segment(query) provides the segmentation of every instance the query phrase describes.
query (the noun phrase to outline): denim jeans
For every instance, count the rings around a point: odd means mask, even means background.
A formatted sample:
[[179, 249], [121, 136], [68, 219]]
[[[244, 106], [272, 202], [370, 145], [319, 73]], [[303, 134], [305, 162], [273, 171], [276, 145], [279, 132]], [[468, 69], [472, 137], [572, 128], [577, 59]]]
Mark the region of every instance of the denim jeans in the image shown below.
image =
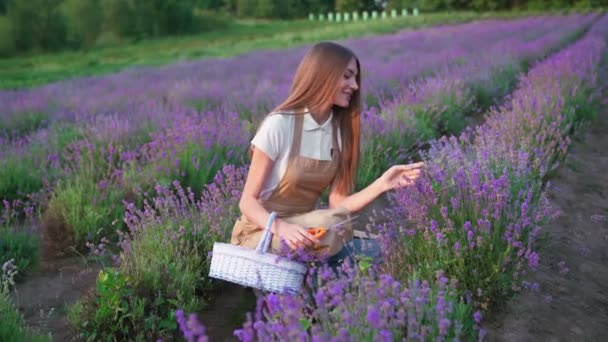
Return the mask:
[[337, 269], [344, 260], [349, 259], [352, 264], [362, 257], [371, 257], [373, 263], [377, 263], [381, 262], [381, 247], [379, 243], [372, 239], [363, 239], [355, 237], [349, 242], [335, 255], [328, 259], [328, 265], [334, 269]]

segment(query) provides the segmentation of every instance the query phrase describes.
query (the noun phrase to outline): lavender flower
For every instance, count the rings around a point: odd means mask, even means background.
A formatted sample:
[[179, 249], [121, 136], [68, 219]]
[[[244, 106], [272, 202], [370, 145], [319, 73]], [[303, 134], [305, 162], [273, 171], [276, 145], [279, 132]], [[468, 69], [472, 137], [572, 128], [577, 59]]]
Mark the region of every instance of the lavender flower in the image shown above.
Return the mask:
[[205, 326], [200, 323], [197, 318], [196, 314], [190, 314], [186, 320], [183, 310], [179, 309], [176, 312], [176, 319], [178, 323], [180, 329], [185, 339], [189, 342], [207, 342], [208, 338], [206, 334], [206, 330]]

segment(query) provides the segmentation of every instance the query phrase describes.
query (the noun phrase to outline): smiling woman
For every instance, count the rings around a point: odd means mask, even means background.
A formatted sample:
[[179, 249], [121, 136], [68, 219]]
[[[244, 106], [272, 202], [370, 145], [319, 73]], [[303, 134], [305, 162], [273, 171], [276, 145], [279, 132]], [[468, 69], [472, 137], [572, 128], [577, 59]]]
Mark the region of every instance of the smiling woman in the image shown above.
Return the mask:
[[[321, 42], [311, 48], [298, 66], [288, 97], [267, 116], [260, 126], [251, 143], [251, 164], [240, 202], [241, 215], [233, 229], [231, 242], [236, 245], [254, 248], [258, 243], [263, 233], [263, 228], [272, 212], [279, 214], [270, 229], [273, 236], [271, 251], [280, 252], [283, 241], [293, 250], [301, 248], [308, 250], [319, 247], [320, 240], [309, 231], [312, 225], [295, 223], [289, 218], [306, 215], [313, 222], [323, 221], [320, 215], [328, 217], [347, 217], [363, 208], [385, 191], [411, 184], [419, 176], [420, 170], [401, 165], [392, 167], [374, 182], [360, 192], [353, 193], [360, 151], [361, 69], [358, 57], [349, 49], [333, 42]], [[361, 241], [351, 241], [352, 234], [347, 234], [343, 247], [330, 249], [330, 264], [337, 264], [345, 258], [361, 252]], [[314, 209], [321, 194], [329, 187], [329, 209], [322, 211]], [[379, 253], [377, 248], [373, 248], [371, 257], [377, 257]]]

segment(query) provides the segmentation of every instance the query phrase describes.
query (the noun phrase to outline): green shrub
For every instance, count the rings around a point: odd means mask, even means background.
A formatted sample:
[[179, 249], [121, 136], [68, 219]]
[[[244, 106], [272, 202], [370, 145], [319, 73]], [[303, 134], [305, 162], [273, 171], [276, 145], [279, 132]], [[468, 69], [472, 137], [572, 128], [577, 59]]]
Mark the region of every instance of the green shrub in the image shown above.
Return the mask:
[[89, 47], [95, 43], [101, 31], [103, 18], [100, 2], [99, 0], [64, 0], [62, 7], [63, 14], [65, 14], [67, 30], [67, 41], [72, 45], [76, 47], [84, 46]]
[[43, 186], [42, 171], [36, 164], [33, 156], [26, 154], [24, 155], [12, 154], [0, 161], [0, 198], [11, 201], [12, 200], [25, 198], [27, 194], [31, 194], [39, 191]]
[[101, 0], [101, 8], [103, 15], [103, 31], [112, 33], [113, 36], [118, 37], [126, 37], [131, 35], [131, 26], [130, 19], [133, 15], [131, 8], [129, 6], [127, 1], [121, 0]]
[[193, 30], [200, 32], [205, 32], [217, 30], [224, 29], [228, 28], [234, 21], [232, 17], [228, 15], [221, 13], [206, 11], [195, 11], [193, 22]]
[[7, 261], [13, 259], [18, 269], [24, 273], [31, 268], [38, 264], [40, 251], [39, 239], [37, 235], [31, 232], [7, 228], [0, 227], [0, 265]]
[[11, 136], [20, 136], [28, 134], [48, 125], [48, 114], [43, 112], [22, 112], [12, 114], [0, 121], [0, 135]]
[[65, 26], [65, 22], [60, 10], [60, 5], [63, 0], [12, 0], [7, 7], [7, 16], [12, 22], [16, 48], [24, 51], [34, 49], [55, 50], [64, 46], [66, 33]]
[[[213, 282], [207, 276], [210, 262], [208, 255], [215, 241], [226, 241], [230, 235], [232, 226], [239, 214], [238, 205], [238, 193], [243, 187], [247, 173], [247, 167], [225, 166], [214, 178], [214, 182], [205, 188], [199, 200], [192, 192], [184, 190], [176, 181], [170, 186], [157, 186], [155, 196], [144, 196], [145, 203], [142, 208], [129, 205], [124, 216], [128, 229], [126, 234], [121, 234], [120, 264], [116, 269], [106, 271], [107, 275], [99, 278], [112, 284], [120, 283], [120, 285], [99, 288], [84, 300], [71, 308], [70, 320], [90, 339], [112, 336], [118, 326], [128, 330], [130, 338], [135, 340], [178, 339], [175, 312], [178, 308], [190, 312], [200, 311], [206, 305]], [[112, 308], [121, 307], [120, 311]], [[116, 313], [111, 316], [108, 311]]]
[[517, 78], [518, 74], [527, 70], [529, 64], [525, 61], [518, 63], [511, 63], [499, 66], [494, 69], [491, 74], [491, 77], [485, 80], [478, 82], [472, 84], [472, 90], [481, 108], [488, 108], [497, 102], [502, 97], [509, 93], [515, 86], [517, 82]]
[[[214, 16], [202, 14], [199, 17], [195, 16], [194, 6], [195, 0], [159, 0], [155, 1], [139, 0], [101, 0], [100, 4], [103, 14], [103, 37], [107, 40], [107, 32], [111, 32], [113, 37], [132, 38], [137, 40], [146, 38], [195, 32], [205, 25], [209, 26], [213, 23], [218, 23], [224, 20], [221, 16]], [[201, 22], [201, 17], [205, 20], [213, 19], [211, 24]]]
[[[135, 295], [130, 279], [119, 272], [112, 269], [103, 269], [99, 274], [96, 284], [96, 295], [89, 294], [68, 308], [68, 319], [79, 331], [81, 336], [88, 341], [116, 341], [128, 339], [134, 341], [143, 341], [147, 340], [144, 333], [137, 332], [134, 327], [144, 325], [153, 313], [144, 311], [146, 300]], [[149, 331], [154, 331], [154, 325], [147, 324]]]
[[121, 219], [124, 213], [124, 207], [121, 201], [124, 192], [115, 185], [105, 183], [97, 184], [92, 178], [77, 174], [70, 178], [59, 181], [49, 202], [44, 216], [46, 225], [60, 225], [52, 228], [57, 231], [63, 231], [71, 237], [73, 243], [77, 249], [82, 250], [86, 241], [97, 242], [103, 237], [111, 239], [116, 233], [116, 229], [121, 223]]
[[74, 125], [59, 125], [55, 124], [49, 129], [47, 141], [42, 141], [34, 142], [28, 146], [23, 150], [16, 150], [6, 154], [4, 159], [0, 161], [0, 198], [8, 200], [23, 199], [29, 194], [33, 194], [43, 189], [44, 183], [43, 178], [51, 181], [57, 178], [63, 172], [61, 151], [76, 141], [82, 138], [82, 133]]
[[187, 308], [191, 311], [201, 310], [206, 305], [200, 294], [210, 285], [201, 279], [204, 269], [208, 269], [204, 245], [206, 240], [197, 237], [193, 238], [193, 232], [201, 223], [202, 218], [191, 217], [154, 224], [149, 220], [128, 242], [127, 253], [123, 252], [121, 256], [122, 262], [118, 269], [108, 269], [100, 274], [97, 284], [96, 292], [89, 298], [71, 308], [70, 320], [89, 339], [128, 337], [135, 340], [148, 340], [172, 337], [176, 333], [177, 327], [174, 313], [177, 308]]
[[1, 263], [0, 274], [0, 341], [7, 342], [13, 342], [30, 341], [34, 342], [41, 341], [51, 341], [50, 337], [45, 336], [32, 331], [26, 328], [22, 314], [14, 306], [10, 297], [10, 287], [14, 285], [14, 280], [17, 270], [12, 262], [10, 262]]
[[237, 16], [241, 17], [250, 16], [256, 9], [256, 3], [255, 1], [247, 0], [236, 0], [236, 12]]
[[406, 162], [408, 149], [401, 146], [411, 147], [417, 137], [412, 134], [401, 134], [393, 130], [381, 135], [379, 134], [368, 139], [362, 144], [360, 160], [360, 166], [358, 170], [356, 189], [360, 190], [372, 183], [388, 169], [391, 165]]
[[9, 56], [14, 54], [16, 50], [15, 38], [14, 37], [12, 24], [9, 18], [5, 16], [0, 15], [0, 57], [4, 57]]
[[221, 170], [224, 165], [239, 163], [239, 157], [245, 154], [245, 151], [234, 147], [217, 145], [208, 150], [201, 148], [197, 143], [188, 143], [182, 152], [178, 156], [179, 162], [179, 168], [176, 173], [171, 176], [171, 180], [179, 180], [180, 184], [186, 187], [190, 187], [194, 193], [199, 194], [206, 184], [212, 182], [214, 176]]
[[49, 134], [48, 146], [49, 146], [51, 150], [59, 152], [71, 144], [83, 138], [83, 134], [81, 130], [76, 126], [71, 124], [60, 124], [54, 123]]
[[362, 1], [352, 0], [336, 0], [336, 3], [335, 8], [337, 12], [346, 12], [357, 11], [361, 10], [362, 5]]

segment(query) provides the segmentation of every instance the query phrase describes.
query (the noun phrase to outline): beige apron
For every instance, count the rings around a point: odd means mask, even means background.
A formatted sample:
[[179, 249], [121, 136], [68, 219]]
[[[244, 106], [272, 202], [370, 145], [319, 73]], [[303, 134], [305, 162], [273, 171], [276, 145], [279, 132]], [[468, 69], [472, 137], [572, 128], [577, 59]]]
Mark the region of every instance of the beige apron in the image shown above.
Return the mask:
[[[303, 115], [295, 115], [294, 137], [286, 170], [278, 185], [267, 199], [262, 201], [262, 206], [269, 212], [276, 211], [278, 218], [305, 213], [314, 210], [317, 201], [323, 192], [331, 183], [337, 173], [340, 159], [340, 152], [337, 140], [337, 122], [332, 120], [332, 145], [333, 151], [331, 160], [318, 160], [300, 156], [300, 148], [302, 135]], [[264, 227], [260, 227], [249, 221], [243, 214], [234, 225], [230, 243], [246, 247], [255, 248], [263, 234]], [[276, 252], [281, 251], [281, 241], [275, 234], [271, 244], [271, 251]]]

